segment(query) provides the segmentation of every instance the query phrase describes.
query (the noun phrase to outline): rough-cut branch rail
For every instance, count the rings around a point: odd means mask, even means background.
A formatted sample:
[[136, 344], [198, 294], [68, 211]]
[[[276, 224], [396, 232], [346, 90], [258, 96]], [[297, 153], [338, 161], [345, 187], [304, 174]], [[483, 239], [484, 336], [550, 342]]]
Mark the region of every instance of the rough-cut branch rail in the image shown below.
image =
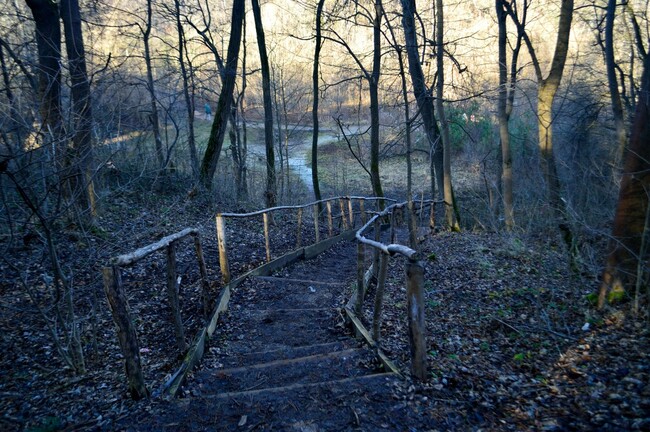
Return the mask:
[[186, 229], [163, 238], [157, 242], [143, 247], [129, 254], [120, 255], [111, 259], [109, 264], [116, 266], [128, 266], [133, 264], [151, 254], [157, 251], [167, 247], [174, 242], [190, 235], [198, 235], [199, 233], [198, 229], [194, 228], [186, 228]]

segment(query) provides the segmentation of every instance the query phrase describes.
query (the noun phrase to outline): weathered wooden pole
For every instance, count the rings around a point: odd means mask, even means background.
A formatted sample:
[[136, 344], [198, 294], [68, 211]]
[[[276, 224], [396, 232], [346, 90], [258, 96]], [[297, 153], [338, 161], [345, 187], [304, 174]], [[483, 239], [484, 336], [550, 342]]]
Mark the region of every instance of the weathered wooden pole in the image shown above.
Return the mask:
[[297, 212], [297, 223], [296, 244], [296, 248], [300, 248], [302, 244], [302, 222], [303, 208], [299, 208]]
[[348, 221], [346, 217], [345, 207], [345, 203], [343, 198], [339, 198], [339, 206], [341, 215], [341, 219], [343, 230], [347, 231], [348, 229]]
[[346, 197], [349, 219], [350, 228], [354, 228], [354, 216], [353, 205], [352, 201], [350, 197]]
[[333, 225], [332, 214], [331, 201], [327, 201], [326, 205], [327, 211], [328, 221], [329, 237], [332, 237], [333, 233]]
[[395, 243], [396, 233], [396, 210], [394, 207], [391, 211], [390, 218], [390, 243]]
[[361, 220], [361, 224], [362, 226], [366, 224], [367, 219], [365, 211], [365, 201], [362, 197], [362, 199], [360, 199], [359, 204]]
[[220, 267], [222, 275], [222, 280], [224, 285], [230, 282], [231, 278], [227, 254], [227, 248], [225, 226], [225, 220], [221, 214], [217, 214], [216, 219], [217, 235], [218, 243], [219, 257]]
[[270, 239], [269, 236], [269, 217], [268, 212], [264, 212], [263, 214], [264, 230], [265, 241], [266, 257], [267, 262], [270, 262], [271, 260]]
[[146, 387], [142, 371], [139, 348], [136, 331], [130, 316], [127, 298], [123, 289], [120, 270], [118, 266], [103, 267], [103, 279], [105, 291], [117, 330], [117, 334], [120, 347], [125, 360], [125, 368], [128, 384], [128, 390], [132, 398], [136, 400], [148, 397], [149, 393]]
[[365, 294], [364, 274], [365, 272], [365, 248], [363, 242], [357, 242], [357, 290], [355, 307], [355, 311], [359, 316], [361, 313], [362, 305]]
[[[373, 261], [372, 265], [373, 273], [373, 277], [377, 278], [379, 266], [379, 258], [380, 252], [378, 248], [373, 248]], [[381, 222], [379, 216], [374, 223], [374, 239], [376, 242], [380, 242], [381, 237]]]
[[315, 234], [315, 241], [317, 244], [320, 240], [319, 227], [319, 206], [320, 205], [316, 204], [313, 207], [313, 215]]
[[435, 216], [435, 203], [432, 202], [430, 206], [429, 226], [431, 234], [433, 234], [435, 230], [435, 223], [436, 225]]
[[389, 256], [386, 254], [382, 253], [380, 259], [380, 265], [377, 286], [375, 294], [375, 298], [373, 316], [373, 338], [378, 344], [381, 336], [380, 331], [382, 319], [382, 313], [384, 293], [387, 273], [387, 267]]
[[210, 287], [207, 274], [207, 270], [206, 266], [200, 238], [200, 234], [196, 233], [198, 234], [193, 235], [194, 244], [200, 273], [202, 289], [202, 301], [203, 305], [204, 317], [207, 319], [210, 313]]
[[426, 347], [424, 305], [423, 287], [424, 283], [424, 270], [422, 264], [415, 259], [409, 259], [406, 264], [407, 308], [411, 357], [411, 373], [417, 378], [421, 380], [425, 380], [427, 376]]
[[413, 200], [410, 197], [407, 206], [407, 211], [409, 235], [409, 245], [412, 249], [416, 249], [417, 243], [417, 218], [415, 212], [415, 208]]
[[171, 312], [171, 320], [173, 324], [177, 346], [181, 354], [183, 354], [187, 348], [185, 340], [183, 325], [180, 313], [180, 307], [178, 291], [178, 283], [176, 267], [176, 256], [175, 252], [176, 246], [176, 242], [172, 242], [166, 247], [167, 265], [167, 285], [166, 290]]

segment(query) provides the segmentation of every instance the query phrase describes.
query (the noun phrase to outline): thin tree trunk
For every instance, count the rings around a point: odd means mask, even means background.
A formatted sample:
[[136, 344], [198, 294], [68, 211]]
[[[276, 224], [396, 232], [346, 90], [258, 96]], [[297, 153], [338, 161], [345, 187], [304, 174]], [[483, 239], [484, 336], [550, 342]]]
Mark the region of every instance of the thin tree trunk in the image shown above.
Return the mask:
[[[370, 161], [371, 183], [372, 181], [373, 194], [378, 197], [384, 197], [379, 171], [379, 150], [380, 146], [379, 127], [379, 101], [378, 90], [381, 67], [381, 23], [383, 6], [381, 0], [375, 0], [373, 27], [373, 69], [369, 81], [370, 103], [371, 128], [370, 133], [371, 148]], [[380, 202], [383, 207], [383, 201]]]
[[274, 140], [273, 131], [273, 116], [270, 83], [270, 71], [268, 57], [266, 47], [264, 31], [262, 24], [261, 13], [258, 0], [251, 0], [259, 49], [262, 77], [264, 115], [266, 159], [267, 175], [267, 185], [265, 193], [266, 207], [274, 207], [277, 202], [277, 184], [275, 168]]
[[143, 32], [144, 56], [147, 79], [147, 89], [150, 95], [151, 113], [150, 119], [154, 136], [155, 150], [160, 171], [165, 168], [165, 158], [159, 124], [159, 116], [155, 91], [155, 86], [153, 76], [153, 69], [149, 41], [150, 41], [152, 26], [152, 0], [147, 0], [147, 24]]
[[444, 188], [445, 214], [447, 225], [450, 230], [458, 231], [460, 228], [455, 217], [455, 207], [451, 171], [451, 147], [449, 131], [449, 126], [446, 118], [443, 101], [444, 95], [444, 46], [443, 39], [444, 25], [443, 0], [436, 0], [436, 40], [437, 54], [436, 58], [437, 64], [436, 106], [441, 126], [441, 134], [443, 146], [443, 156]]
[[210, 135], [205, 153], [202, 161], [200, 175], [200, 181], [207, 189], [211, 189], [212, 183], [223, 145], [223, 142], [227, 128], [228, 119], [231, 115], [230, 111], [233, 99], [233, 92], [237, 75], [237, 66], [242, 33], [243, 21], [245, 10], [245, 0], [234, 0], [232, 12], [230, 38], [228, 46], [227, 59], [224, 71], [224, 78], [221, 92], [219, 97]]
[[183, 85], [183, 92], [186, 104], [188, 119], [188, 143], [192, 173], [195, 178], [198, 176], [198, 155], [195, 141], [194, 122], [194, 114], [195, 110], [193, 98], [191, 98], [189, 80], [190, 82], [191, 69], [189, 73], [186, 66], [184, 49], [186, 42], [184, 31], [180, 17], [180, 0], [174, 0], [176, 25], [177, 26], [178, 46], [178, 57]]
[[401, 0], [403, 13], [402, 18], [405, 36], [405, 42], [410, 74], [415, 98], [422, 117], [426, 134], [431, 152], [431, 182], [432, 198], [443, 198], [442, 193], [444, 188], [443, 159], [443, 148], [439, 139], [439, 132], [435, 117], [433, 99], [429, 89], [427, 89], [420, 61], [420, 56], [418, 50], [417, 37], [415, 29], [415, 0]]
[[617, 162], [622, 161], [627, 139], [623, 109], [616, 72], [616, 66], [614, 52], [614, 43], [613, 30], [616, 11], [616, 0], [608, 0], [605, 28], [605, 55], [606, 67], [614, 120], [616, 130], [617, 144]]
[[313, 122], [312, 152], [311, 157], [312, 178], [314, 197], [317, 201], [322, 200], [319, 182], [318, 169], [318, 145], [319, 123], [318, 109], [319, 105], [319, 70], [320, 52], [322, 47], [321, 32], [321, 18], [325, 0], [319, 0], [316, 13], [316, 36], [314, 58], [312, 78], [313, 90], [312, 118]]

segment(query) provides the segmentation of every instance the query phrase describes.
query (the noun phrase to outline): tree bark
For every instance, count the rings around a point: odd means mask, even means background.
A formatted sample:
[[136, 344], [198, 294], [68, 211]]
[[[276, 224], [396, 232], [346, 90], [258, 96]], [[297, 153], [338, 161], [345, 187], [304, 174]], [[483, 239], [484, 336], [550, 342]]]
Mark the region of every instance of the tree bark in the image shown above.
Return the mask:
[[224, 69], [224, 78], [222, 88], [217, 105], [215, 115], [207, 145], [206, 151], [202, 161], [200, 175], [200, 181], [207, 189], [211, 189], [212, 182], [216, 169], [222, 148], [233, 98], [232, 96], [237, 75], [237, 66], [242, 33], [243, 21], [245, 10], [245, 0], [234, 0], [232, 12], [230, 38], [228, 46], [227, 59]]
[[149, 43], [152, 29], [152, 0], [147, 0], [147, 23], [143, 32], [144, 56], [147, 79], [147, 89], [150, 95], [151, 113], [150, 119], [154, 136], [154, 142], [157, 161], [160, 170], [165, 169], [165, 159], [159, 123], [159, 116], [155, 91], [155, 86], [153, 76], [153, 70]]
[[629, 293], [637, 278], [644, 276], [638, 273], [638, 263], [647, 263], [648, 251], [643, 247], [645, 238], [647, 243], [648, 235], [647, 219], [650, 188], [650, 55], [644, 59], [644, 68], [641, 88], [635, 114], [628, 148], [625, 155], [624, 166], [614, 220], [606, 265], [601, 284], [598, 302], [599, 309], [619, 296], [609, 298], [612, 291], [625, 292]]
[[616, 74], [616, 65], [614, 53], [614, 43], [613, 30], [616, 11], [616, 0], [608, 0], [605, 28], [605, 60], [613, 114], [617, 140], [617, 162], [622, 161], [623, 156], [627, 140], [625, 126], [623, 106], [619, 89], [618, 80]]
[[[379, 128], [379, 102], [378, 89], [381, 65], [381, 32], [382, 4], [382, 0], [375, 0], [373, 27], [373, 69], [369, 80], [370, 108], [371, 125], [370, 136], [371, 145], [370, 158], [370, 169], [373, 192], [374, 196], [380, 197], [384, 197], [379, 170], [379, 149], [380, 145]], [[383, 208], [383, 201], [380, 202]]]
[[68, 61], [70, 73], [72, 102], [72, 123], [74, 127], [72, 157], [68, 158], [68, 162], [71, 166], [71, 190], [84, 219], [92, 222], [96, 215], [96, 208], [93, 177], [92, 113], [89, 80], [88, 80], [79, 6], [78, 0], [61, 0], [61, 14], [63, 21]]
[[274, 207], [277, 202], [277, 183], [275, 169], [274, 140], [273, 131], [273, 113], [270, 84], [270, 71], [260, 8], [258, 0], [251, 0], [255, 24], [258, 45], [259, 49], [262, 77], [263, 100], [264, 110], [265, 147], [266, 151], [267, 183], [265, 198], [267, 207]]

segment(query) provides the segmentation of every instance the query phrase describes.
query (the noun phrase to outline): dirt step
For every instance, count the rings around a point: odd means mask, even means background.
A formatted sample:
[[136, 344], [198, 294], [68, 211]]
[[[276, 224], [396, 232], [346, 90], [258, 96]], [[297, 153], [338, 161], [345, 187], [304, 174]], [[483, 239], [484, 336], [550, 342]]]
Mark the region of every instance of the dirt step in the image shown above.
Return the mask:
[[268, 350], [243, 354], [236, 357], [228, 356], [223, 356], [220, 360], [224, 368], [230, 368], [246, 366], [261, 363], [266, 363], [278, 360], [291, 359], [344, 350], [357, 347], [359, 343], [346, 337], [344, 340], [334, 342], [317, 344], [295, 347], [289, 347], [273, 350]]
[[164, 403], [164, 414], [155, 416], [143, 412], [136, 418], [130, 417], [126, 430], [174, 431], [178, 430], [191, 431], [213, 430], [226, 431], [278, 430], [287, 431], [387, 431], [403, 430], [404, 425], [410, 425], [412, 430], [446, 429], [444, 425], [432, 418], [424, 411], [416, 411], [407, 404], [394, 399], [396, 376], [392, 374], [377, 374], [326, 382], [295, 385], [236, 394], [231, 393], [212, 396], [199, 395]]
[[225, 346], [225, 353], [231, 355], [239, 355], [252, 352], [268, 351], [292, 347], [334, 342], [340, 339], [341, 333], [337, 328], [339, 320], [342, 324], [343, 319], [335, 309], [290, 309], [268, 310], [254, 310], [242, 308], [232, 312], [233, 320], [230, 324], [241, 330]]
[[312, 283], [308, 281], [304, 282], [279, 278], [262, 280], [253, 280], [254, 288], [249, 290], [247, 293], [250, 299], [249, 307], [258, 309], [277, 308], [313, 308], [333, 306], [338, 306], [334, 303], [337, 295], [345, 289], [343, 285], [320, 284]]
[[286, 386], [294, 384], [305, 384], [322, 382], [371, 374], [379, 371], [379, 366], [373, 353], [366, 348], [356, 348], [305, 357], [278, 360], [270, 362], [228, 369], [205, 370], [195, 376], [194, 385], [198, 387], [202, 393], [211, 395], [230, 392], [240, 392]]

